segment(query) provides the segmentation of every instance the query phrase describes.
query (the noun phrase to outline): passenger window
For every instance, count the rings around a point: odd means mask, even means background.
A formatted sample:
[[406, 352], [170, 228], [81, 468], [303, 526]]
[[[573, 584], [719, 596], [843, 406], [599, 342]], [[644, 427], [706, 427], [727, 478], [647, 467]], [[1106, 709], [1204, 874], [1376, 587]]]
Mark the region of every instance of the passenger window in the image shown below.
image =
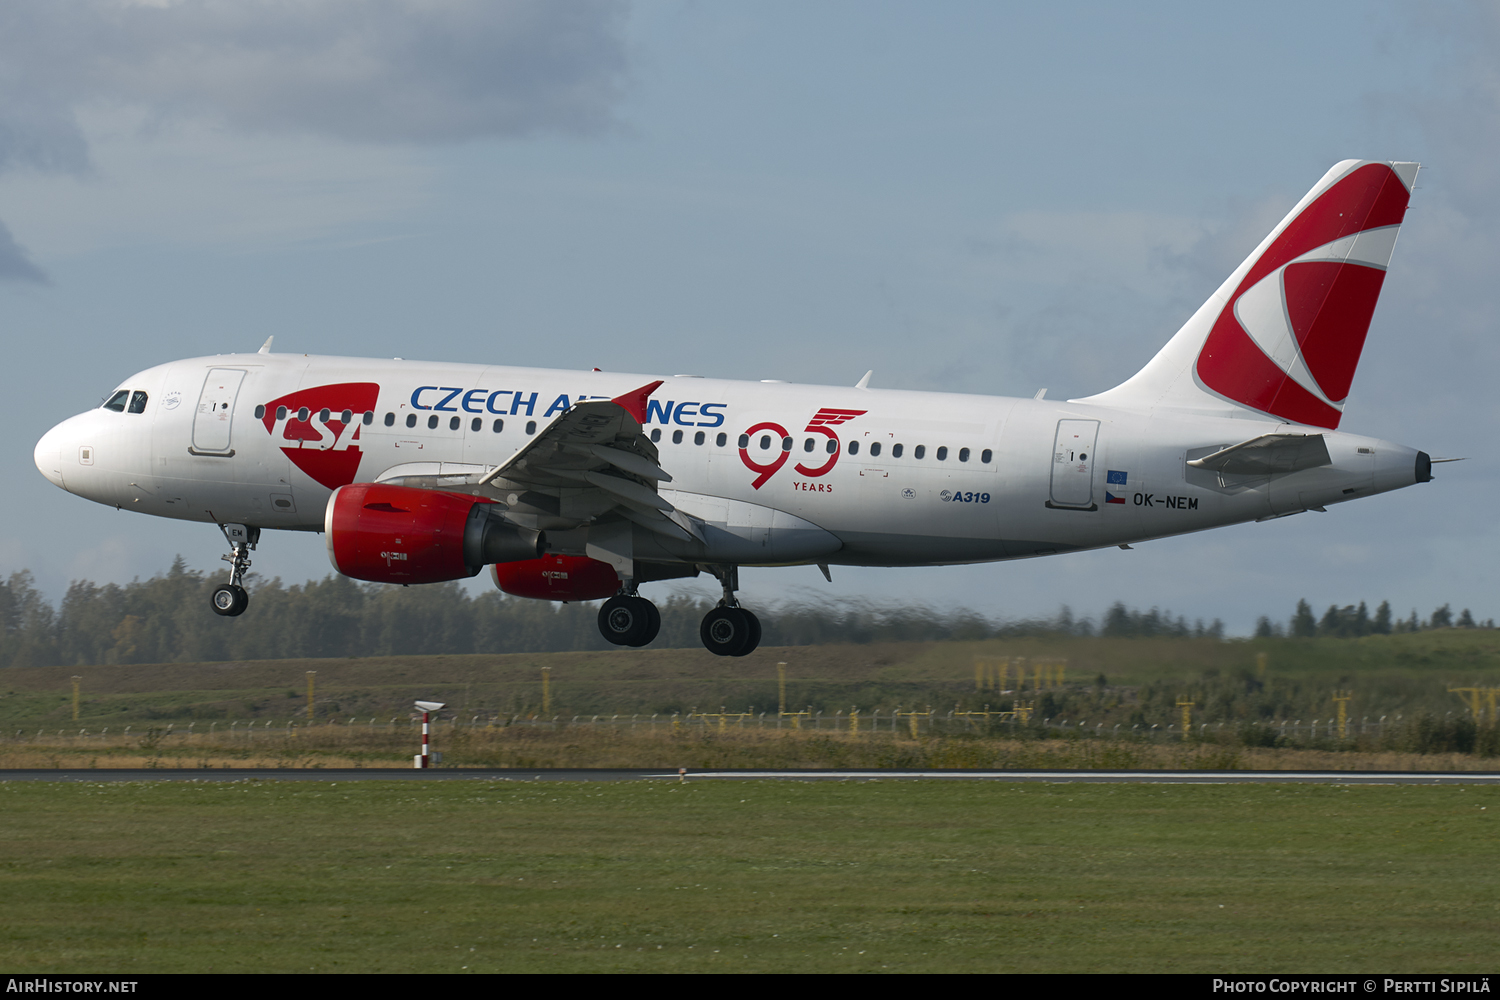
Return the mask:
[[653, 428], [650, 435], [650, 440], [654, 443], [660, 442], [661, 438], [661, 428]]
[[307, 422], [310, 412], [308, 408], [304, 406], [299, 409], [297, 416], [298, 421]]
[[319, 421], [325, 424], [329, 422], [330, 418], [330, 410], [327, 408], [323, 408], [319, 414]]
[[804, 451], [811, 454], [815, 447], [815, 443], [814, 439], [809, 437], [804, 442]]
[[919, 460], [925, 458], [925, 445], [917, 445], [914, 450], [914, 458]]
[[748, 434], [741, 434], [738, 439], [737, 446], [742, 449], [748, 448], [749, 444], [749, 438]]
[[393, 426], [395, 422], [395, 415], [393, 412], [389, 412], [385, 415], [384, 422], [384, 426], [389, 427]]
[[892, 452], [892, 457], [897, 458], [902, 457], [904, 445], [898, 443], [893, 445]]
[[961, 448], [958, 457], [960, 462], [965, 462], [969, 461], [970, 455], [970, 448]]
[[429, 429], [434, 429], [438, 426], [439, 418], [436, 414], [429, 416], [427, 425]]
[[124, 412], [125, 407], [129, 396], [129, 390], [120, 390], [109, 398], [109, 400], [103, 404], [103, 408], [116, 412]]
[[528, 436], [534, 434], [536, 430], [536, 421], [532, 420], [527, 422], [525, 432]]
[[790, 437], [785, 437], [782, 441], [782, 449], [784, 452], [788, 452], [792, 449], [793, 443], [793, 439]]
[[680, 430], [674, 430], [672, 437], [672, 443], [677, 444], [681, 444], [683, 440], [683, 432]]
[[859, 441], [850, 441], [848, 444], [848, 453], [851, 455], [857, 455], [859, 452]]
[[449, 429], [455, 431], [459, 429], [461, 424], [461, 418], [457, 416], [450, 417], [449, 425]]
[[353, 412], [347, 409], [342, 412], [340, 419], [341, 422], [346, 425], [352, 423], [353, 419]]
[[259, 404], [255, 407], [254, 414], [254, 418], [258, 420], [263, 419], [265, 412], [265, 407], [263, 404]]
[[716, 437], [716, 446], [723, 447], [727, 444], [727, 435], [721, 431]]
[[875, 442], [870, 445], [870, 457], [877, 457], [881, 454], [882, 446], [880, 442]]
[[706, 439], [705, 432], [701, 431], [695, 432], [694, 440], [694, 444], [700, 446], [704, 444]]
[[275, 418], [278, 422], [286, 419], [288, 412], [287, 408], [284, 405], [277, 408]]
[[365, 411], [362, 416], [362, 422], [365, 426], [369, 426], [373, 424], [374, 415], [373, 411]]
[[494, 433], [498, 433], [502, 432], [504, 423], [502, 419], [497, 419], [493, 421], [492, 429]]
[[417, 415], [413, 413], [407, 415], [406, 422], [406, 426], [409, 428], [415, 428], [417, 421]]
[[838, 449], [837, 441], [829, 439], [826, 444], [825, 451], [831, 455], [836, 453]]
[[935, 457], [939, 461], [943, 461], [947, 459], [948, 450], [946, 446], [941, 446], [937, 449]]
[[474, 417], [471, 423], [471, 431], [478, 432], [482, 429], [482, 418]]
[[763, 435], [760, 440], [760, 448], [763, 450], [768, 450], [771, 445], [771, 439], [769, 435]]
[[992, 463], [993, 453], [991, 449], [984, 449], [981, 456], [981, 461], [986, 464]]

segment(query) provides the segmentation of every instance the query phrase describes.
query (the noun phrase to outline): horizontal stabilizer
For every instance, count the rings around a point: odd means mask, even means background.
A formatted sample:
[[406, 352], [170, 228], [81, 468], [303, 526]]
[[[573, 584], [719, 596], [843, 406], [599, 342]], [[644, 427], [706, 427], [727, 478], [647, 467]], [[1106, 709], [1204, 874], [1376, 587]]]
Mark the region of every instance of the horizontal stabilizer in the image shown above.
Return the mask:
[[1262, 475], [1285, 474], [1330, 465], [1331, 461], [1323, 435], [1265, 434], [1219, 450], [1209, 455], [1186, 462], [1190, 467], [1209, 470], [1232, 475]]

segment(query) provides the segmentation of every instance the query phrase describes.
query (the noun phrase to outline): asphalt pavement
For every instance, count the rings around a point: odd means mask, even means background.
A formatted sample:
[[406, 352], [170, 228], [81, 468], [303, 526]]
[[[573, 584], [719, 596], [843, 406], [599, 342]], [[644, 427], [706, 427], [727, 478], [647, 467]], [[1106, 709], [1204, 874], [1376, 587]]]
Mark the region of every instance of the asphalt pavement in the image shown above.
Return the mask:
[[1398, 784], [1500, 784], [1500, 772], [1326, 771], [1048, 770], [688, 770], [683, 775], [672, 769], [562, 769], [440, 768], [295, 768], [273, 769], [229, 768], [83, 769], [0, 769], [0, 781], [100, 782], [105, 781], [262, 781], [439, 780], [600, 782], [651, 780], [712, 781], [735, 780], [864, 781], [981, 781], [1058, 783], [1232, 784], [1237, 783]]

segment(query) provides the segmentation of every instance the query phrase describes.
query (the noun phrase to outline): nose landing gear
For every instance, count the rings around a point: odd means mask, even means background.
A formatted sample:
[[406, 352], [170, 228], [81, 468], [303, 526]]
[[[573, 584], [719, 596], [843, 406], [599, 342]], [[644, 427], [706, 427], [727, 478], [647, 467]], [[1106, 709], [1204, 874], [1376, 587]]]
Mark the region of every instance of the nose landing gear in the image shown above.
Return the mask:
[[214, 612], [220, 616], [237, 617], [248, 608], [249, 596], [242, 584], [245, 573], [251, 564], [248, 553], [256, 547], [261, 529], [238, 524], [220, 524], [220, 528], [231, 545], [231, 553], [220, 557], [231, 564], [231, 575], [228, 583], [219, 586], [211, 593], [211, 606]]
[[738, 587], [737, 566], [708, 567], [722, 581], [724, 594], [718, 606], [705, 616], [700, 627], [700, 638], [705, 648], [716, 655], [727, 656], [744, 656], [757, 649], [762, 633], [760, 622], [752, 612], [740, 606], [735, 594]]

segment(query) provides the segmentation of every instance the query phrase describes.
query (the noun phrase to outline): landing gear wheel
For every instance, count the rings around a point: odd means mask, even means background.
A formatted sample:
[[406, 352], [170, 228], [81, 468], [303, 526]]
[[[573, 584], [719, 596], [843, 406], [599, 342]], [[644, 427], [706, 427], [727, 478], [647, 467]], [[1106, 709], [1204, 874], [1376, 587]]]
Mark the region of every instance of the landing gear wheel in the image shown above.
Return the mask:
[[758, 644], [761, 632], [760, 625], [754, 615], [743, 609], [735, 607], [718, 607], [708, 613], [704, 618], [700, 627], [700, 637], [705, 648], [716, 655], [727, 656], [743, 656], [754, 650]]
[[741, 613], [747, 618], [749, 626], [749, 636], [746, 646], [739, 655], [746, 655], [755, 650], [758, 646], [762, 636], [762, 628], [757, 616], [747, 609], [740, 608]]
[[659, 632], [661, 620], [659, 612], [651, 602], [638, 596], [619, 595], [608, 600], [601, 606], [598, 617], [598, 627], [605, 640], [616, 645], [643, 646], [654, 640]]
[[637, 645], [644, 646], [654, 641], [660, 631], [662, 619], [658, 607], [651, 602], [640, 598], [644, 603], [649, 614], [650, 621], [644, 638]]
[[211, 596], [211, 605], [215, 613], [221, 616], [232, 617], [240, 616], [248, 607], [249, 597], [244, 588], [235, 584], [227, 584], [216, 587]]

